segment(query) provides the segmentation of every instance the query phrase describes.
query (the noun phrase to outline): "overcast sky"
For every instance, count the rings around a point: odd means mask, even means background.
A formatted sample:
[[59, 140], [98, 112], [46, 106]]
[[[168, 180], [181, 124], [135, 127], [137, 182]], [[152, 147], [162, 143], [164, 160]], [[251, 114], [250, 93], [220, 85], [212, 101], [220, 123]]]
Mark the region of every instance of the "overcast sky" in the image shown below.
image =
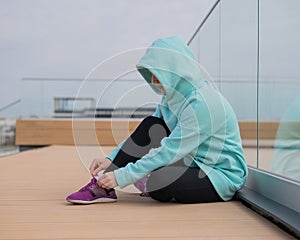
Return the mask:
[[1, 83], [0, 92], [0, 109], [6, 105], [22, 96], [21, 79], [25, 77], [60, 78], [84, 78], [91, 70], [98, 63], [119, 52], [139, 47], [146, 47], [156, 38], [174, 35], [180, 35], [187, 43], [215, 1], [211, 0], [128, 0], [109, 1], [97, 0], [0, 0], [0, 79]]

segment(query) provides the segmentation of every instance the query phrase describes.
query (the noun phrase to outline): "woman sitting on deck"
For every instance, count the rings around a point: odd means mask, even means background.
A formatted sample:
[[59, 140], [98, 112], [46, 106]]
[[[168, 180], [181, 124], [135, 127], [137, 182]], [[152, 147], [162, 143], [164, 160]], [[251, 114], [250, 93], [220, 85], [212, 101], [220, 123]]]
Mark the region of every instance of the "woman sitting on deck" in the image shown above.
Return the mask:
[[[208, 80], [203, 77], [200, 67], [188, 46], [179, 37], [171, 37], [156, 40], [148, 49], [137, 65], [137, 69], [154, 91], [162, 95], [162, 99], [155, 112], [152, 116], [146, 117], [129, 137], [115, 148], [113, 152], [104, 159], [94, 159], [90, 167], [90, 172], [93, 177], [91, 182], [78, 191], [67, 197], [67, 202], [85, 204], [116, 201], [117, 197], [114, 188], [118, 186], [122, 188], [133, 183], [145, 194], [158, 201], [165, 202], [173, 200], [182, 203], [196, 203], [226, 201], [230, 200], [245, 183], [247, 175], [247, 167], [245, 162], [237, 120], [234, 112], [227, 100], [212, 85]], [[104, 170], [104, 174], [97, 175]]]

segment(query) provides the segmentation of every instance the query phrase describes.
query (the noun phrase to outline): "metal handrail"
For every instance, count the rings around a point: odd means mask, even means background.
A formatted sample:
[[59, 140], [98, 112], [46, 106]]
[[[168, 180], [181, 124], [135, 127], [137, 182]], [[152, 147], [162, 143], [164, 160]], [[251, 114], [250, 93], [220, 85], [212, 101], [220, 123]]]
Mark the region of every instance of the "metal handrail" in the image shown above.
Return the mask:
[[[82, 82], [86, 79], [82, 78], [48, 78], [42, 77], [44, 78], [34, 77], [26, 77], [22, 78], [22, 81], [26, 81], [49, 82], [63, 81], [74, 82]], [[117, 81], [123, 81], [132, 82], [141, 81], [141, 79], [135, 78], [124, 78], [120, 79], [114, 79]], [[103, 82], [112, 81], [112, 79], [104, 78], [90, 78], [87, 80], [92, 81], [98, 81]]]
[[0, 113], [5, 110], [21, 102], [21, 99], [18, 99], [14, 101], [1, 108], [0, 109]]
[[220, 2], [222, 0], [217, 0], [208, 13], [205, 17], [203, 21], [201, 23], [195, 32], [192, 36], [190, 40], [188, 41], [187, 45], [191, 45], [190, 44], [195, 37], [198, 33], [209, 17], [216, 7]]

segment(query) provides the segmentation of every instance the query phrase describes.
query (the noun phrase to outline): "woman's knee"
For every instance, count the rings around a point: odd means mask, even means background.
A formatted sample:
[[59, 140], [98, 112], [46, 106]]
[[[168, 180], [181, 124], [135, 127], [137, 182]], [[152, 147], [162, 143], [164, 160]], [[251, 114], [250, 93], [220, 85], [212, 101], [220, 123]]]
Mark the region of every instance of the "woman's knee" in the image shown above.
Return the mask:
[[164, 122], [163, 120], [157, 117], [153, 116], [148, 116], [146, 117], [142, 120], [140, 124], [148, 124], [146, 125], [151, 124], [156, 124]]
[[154, 176], [157, 175], [154, 171], [154, 175], [153, 172], [149, 177], [148, 181], [147, 182], [146, 188], [149, 195], [152, 199], [162, 202], [167, 202], [171, 200], [172, 198], [172, 196], [166, 186], [162, 186], [162, 181], [160, 181], [159, 176]]
[[153, 116], [149, 116], [144, 119], [140, 124], [137, 129], [138, 134], [142, 134], [144, 138], [146, 138], [149, 143], [152, 147], [153, 148], [160, 146], [160, 142], [163, 138], [168, 136], [170, 132], [163, 120], [159, 118]]
[[162, 191], [152, 191], [154, 192], [150, 192], [148, 193], [151, 198], [157, 201], [162, 202], [168, 202], [172, 200], [172, 196], [169, 195]]

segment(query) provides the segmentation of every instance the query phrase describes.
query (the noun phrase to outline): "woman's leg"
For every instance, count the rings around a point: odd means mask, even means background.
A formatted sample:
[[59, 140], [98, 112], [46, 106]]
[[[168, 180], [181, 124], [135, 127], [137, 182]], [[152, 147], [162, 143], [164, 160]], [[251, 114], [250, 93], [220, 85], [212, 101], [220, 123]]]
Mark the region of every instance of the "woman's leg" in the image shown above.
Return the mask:
[[136, 129], [127, 139], [114, 159], [112, 163], [104, 172], [110, 172], [122, 167], [126, 166], [130, 162], [135, 162], [146, 154], [150, 151], [150, 149], [159, 147], [162, 139], [170, 134], [170, 131], [163, 120], [159, 118], [153, 116], [149, 116], [144, 119], [139, 125]]
[[[130, 162], [135, 162], [143, 156], [148, 153], [151, 148], [155, 148], [159, 147], [162, 139], [171, 133], [163, 120], [152, 116], [149, 117], [145, 118], [137, 128], [124, 143], [120, 150], [117, 154], [113, 161], [109, 166], [104, 172], [108, 172], [113, 171], [118, 168], [126, 166]], [[67, 201], [74, 203], [89, 204], [99, 202], [109, 202], [116, 201], [117, 197], [115, 193], [114, 189], [107, 189], [99, 187], [95, 178], [93, 178], [91, 182], [82, 188], [78, 191], [72, 194], [67, 197]]]
[[194, 168], [183, 166], [170, 165], [159, 169], [151, 173], [147, 183], [147, 190], [151, 198], [163, 202], [167, 202], [173, 199], [180, 203], [197, 203], [218, 202], [223, 201], [219, 196], [215, 190], [209, 179], [205, 174], [200, 168]]

